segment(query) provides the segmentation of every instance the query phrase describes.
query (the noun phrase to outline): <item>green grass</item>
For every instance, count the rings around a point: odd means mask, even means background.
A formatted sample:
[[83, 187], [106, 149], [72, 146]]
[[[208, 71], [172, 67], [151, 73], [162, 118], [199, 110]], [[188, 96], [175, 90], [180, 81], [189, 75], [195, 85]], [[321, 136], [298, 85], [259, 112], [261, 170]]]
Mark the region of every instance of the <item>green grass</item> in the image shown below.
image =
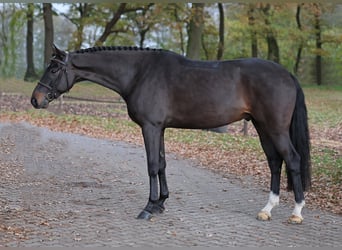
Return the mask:
[[[88, 98], [104, 98], [109, 99], [116, 98], [120, 98], [118, 94], [111, 90], [97, 84], [89, 82], [82, 82], [76, 84], [69, 92], [64, 95], [69, 96]], [[36, 82], [25, 82], [21, 80], [17, 79], [9, 78], [11, 79], [6, 79], [0, 78], [0, 92], [13, 93], [18, 93], [23, 94], [27, 96], [31, 96], [33, 90], [37, 84]]]
[[304, 91], [308, 110], [309, 122], [320, 126], [326, 126], [332, 128], [338, 126], [342, 126], [342, 88], [338, 87], [334, 88], [328, 87], [311, 86], [310, 88], [304, 88]]
[[332, 182], [336, 184], [338, 184], [342, 182], [342, 158], [341, 153], [336, 150], [330, 148], [324, 147], [314, 147], [312, 150], [312, 163], [314, 167], [313, 171], [313, 175], [318, 177], [321, 176], [325, 176], [329, 177]]
[[0, 78], [0, 94], [1, 92], [12, 93], [18, 93], [30, 96], [36, 84], [36, 83], [29, 82], [25, 82], [21, 80], [15, 79], [8, 79]]
[[166, 131], [165, 138], [178, 142], [185, 144], [191, 144], [195, 143], [200, 146], [211, 146], [219, 148], [225, 150], [239, 150], [243, 151], [250, 150], [260, 150], [260, 144], [258, 138], [241, 136], [237, 136], [231, 135], [227, 133], [223, 134], [216, 133], [199, 130], [177, 129], [167, 129]]

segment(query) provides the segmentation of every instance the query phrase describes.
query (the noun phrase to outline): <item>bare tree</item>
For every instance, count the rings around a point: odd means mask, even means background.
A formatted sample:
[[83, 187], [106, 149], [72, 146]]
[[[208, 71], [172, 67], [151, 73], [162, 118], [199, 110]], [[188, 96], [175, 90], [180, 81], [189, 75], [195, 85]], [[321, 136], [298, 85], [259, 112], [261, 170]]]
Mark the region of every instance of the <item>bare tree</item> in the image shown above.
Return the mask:
[[314, 24], [316, 39], [316, 48], [317, 52], [316, 54], [315, 65], [316, 79], [317, 85], [321, 85], [322, 83], [322, 58], [321, 54], [322, 48], [322, 41], [321, 32], [322, 34], [321, 25], [321, 9], [319, 5], [320, 4], [314, 4], [314, 9], [315, 7], [314, 14]]
[[188, 32], [187, 56], [188, 58], [195, 59], [199, 59], [200, 57], [200, 51], [202, 42], [201, 37], [202, 39], [202, 33], [204, 26], [204, 3], [194, 3], [193, 2], [191, 11], [192, 10], [190, 22]]
[[219, 41], [217, 55], [217, 60], [221, 60], [223, 55], [224, 49], [224, 35], [225, 31], [224, 18], [224, 8], [222, 3], [218, 3], [219, 17]]
[[44, 30], [45, 35], [44, 42], [44, 64], [46, 65], [50, 60], [52, 53], [52, 48], [54, 40], [53, 18], [52, 4], [50, 3], [43, 3], [43, 12], [44, 24], [45, 32]]
[[[301, 38], [300, 41], [299, 46], [297, 51], [296, 60], [294, 68], [294, 73], [296, 74], [298, 73], [299, 65], [301, 58], [302, 51], [303, 49], [304, 42]], [[300, 16], [301, 12], [301, 8], [303, 4], [298, 4], [297, 6], [296, 17], [297, 29], [298, 27], [299, 31], [302, 31], [302, 26]]]
[[26, 53], [27, 65], [26, 72], [24, 78], [25, 81], [29, 81], [33, 80], [37, 78], [37, 75], [35, 71], [33, 56], [33, 32], [34, 20], [33, 16], [34, 10], [34, 4], [32, 3], [28, 3], [27, 8], [27, 24], [26, 45]]
[[272, 14], [271, 15], [272, 8], [271, 10], [271, 6], [268, 2], [266, 5], [262, 7], [262, 11], [263, 11], [265, 17], [266, 31], [266, 39], [268, 47], [268, 54], [267, 59], [275, 62], [280, 63], [280, 57], [279, 48], [276, 37], [275, 36], [273, 28], [271, 27], [271, 23], [270, 18]]
[[251, 42], [251, 53], [252, 57], [258, 57], [258, 48], [257, 33], [255, 29], [255, 8], [254, 4], [250, 4], [249, 6], [248, 13], [248, 23], [250, 28]]
[[102, 45], [110, 34], [112, 33], [112, 29], [116, 23], [120, 20], [120, 18], [124, 11], [126, 7], [127, 3], [121, 3], [116, 11], [116, 12], [113, 13], [113, 17], [112, 18], [106, 25], [104, 31], [97, 41], [94, 43], [97, 45]]

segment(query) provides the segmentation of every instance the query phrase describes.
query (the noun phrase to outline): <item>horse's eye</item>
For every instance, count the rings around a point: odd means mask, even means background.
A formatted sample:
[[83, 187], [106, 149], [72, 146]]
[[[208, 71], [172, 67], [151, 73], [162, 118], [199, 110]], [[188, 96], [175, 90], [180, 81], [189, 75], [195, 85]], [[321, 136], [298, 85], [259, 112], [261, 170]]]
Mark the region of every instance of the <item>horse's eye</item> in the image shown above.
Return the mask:
[[55, 68], [50, 71], [53, 73], [57, 73], [59, 69], [57, 68]]

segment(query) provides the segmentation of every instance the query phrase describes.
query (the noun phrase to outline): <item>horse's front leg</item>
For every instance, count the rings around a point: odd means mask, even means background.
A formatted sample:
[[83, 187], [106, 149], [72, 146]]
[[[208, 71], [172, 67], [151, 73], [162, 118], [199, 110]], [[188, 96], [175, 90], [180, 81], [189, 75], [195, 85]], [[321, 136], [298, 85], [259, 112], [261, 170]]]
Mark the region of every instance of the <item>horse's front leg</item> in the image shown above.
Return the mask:
[[163, 128], [160, 139], [160, 144], [159, 163], [159, 170], [158, 175], [159, 179], [160, 191], [160, 195], [158, 205], [163, 209], [165, 209], [164, 204], [165, 200], [169, 197], [169, 193], [167, 184], [166, 175], [165, 169], [166, 169], [165, 149], [164, 142], [164, 130]]
[[162, 134], [162, 128], [160, 128], [149, 124], [142, 127], [142, 131], [144, 139], [145, 147], [147, 156], [148, 172], [150, 184], [150, 191], [148, 203], [141, 213], [136, 217], [139, 219], [150, 219], [154, 213], [161, 213], [164, 209], [162, 202], [160, 207], [159, 199], [158, 186], [158, 179], [160, 160], [160, 145]]

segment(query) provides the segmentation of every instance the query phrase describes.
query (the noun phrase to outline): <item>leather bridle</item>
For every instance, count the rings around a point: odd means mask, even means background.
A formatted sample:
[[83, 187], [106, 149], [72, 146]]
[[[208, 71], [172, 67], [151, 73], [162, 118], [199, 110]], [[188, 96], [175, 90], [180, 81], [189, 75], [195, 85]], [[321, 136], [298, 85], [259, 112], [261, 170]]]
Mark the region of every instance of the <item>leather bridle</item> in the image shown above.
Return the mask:
[[64, 61], [60, 60], [56, 58], [52, 58], [51, 61], [55, 62], [61, 66], [56, 70], [59, 71], [60, 71], [58, 76], [56, 80], [50, 84], [45, 83], [41, 81], [38, 82], [38, 85], [40, 85], [48, 89], [49, 91], [46, 96], [47, 100], [50, 101], [51, 101], [56, 98], [60, 95], [60, 93], [57, 89], [57, 85], [56, 82], [60, 81], [63, 75], [66, 75], [66, 81], [67, 87], [68, 90], [69, 88], [69, 83], [68, 78], [66, 74], [67, 73], [67, 66], [68, 58], [68, 54], [67, 52]]

